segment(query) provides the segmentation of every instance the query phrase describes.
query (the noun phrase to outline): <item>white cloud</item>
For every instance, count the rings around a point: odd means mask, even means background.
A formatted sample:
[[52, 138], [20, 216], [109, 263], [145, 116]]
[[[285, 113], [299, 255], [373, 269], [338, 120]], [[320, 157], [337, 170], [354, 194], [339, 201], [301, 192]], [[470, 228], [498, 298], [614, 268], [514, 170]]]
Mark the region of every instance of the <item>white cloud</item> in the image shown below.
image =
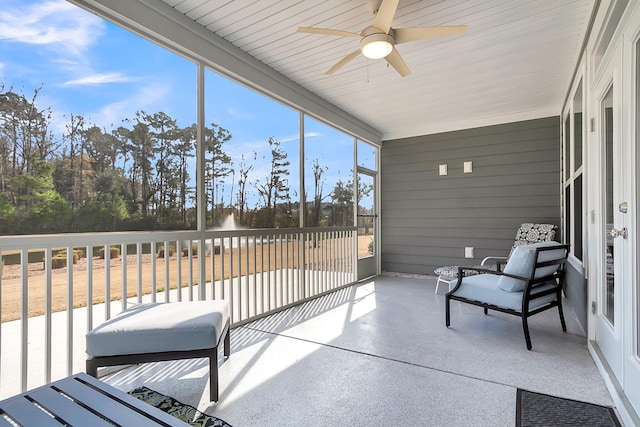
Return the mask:
[[0, 12], [0, 38], [10, 42], [52, 46], [73, 55], [80, 55], [104, 33], [105, 29], [104, 22], [99, 18], [64, 0], [47, 0], [40, 2], [35, 2], [25, 6], [23, 2], [17, 1], [11, 2], [3, 0], [3, 6]]
[[[131, 118], [135, 116], [135, 112], [139, 110], [154, 111], [160, 111], [167, 107], [166, 102], [171, 89], [171, 85], [165, 82], [157, 82], [144, 86], [135, 86], [139, 89], [132, 93], [127, 97], [115, 102], [106, 105], [96, 111], [90, 112], [86, 112], [82, 114], [90, 123], [109, 130], [112, 126], [116, 127], [121, 126], [123, 118]], [[63, 129], [65, 124], [59, 124], [59, 129]]]
[[240, 119], [251, 119], [254, 117], [250, 114], [245, 112], [240, 109], [232, 107], [229, 107], [227, 110], [228, 114], [232, 116], [233, 117]]
[[76, 79], [68, 81], [62, 84], [64, 86], [80, 86], [97, 85], [111, 83], [115, 83], [128, 82], [133, 81], [133, 79], [121, 73], [99, 73], [90, 75]]

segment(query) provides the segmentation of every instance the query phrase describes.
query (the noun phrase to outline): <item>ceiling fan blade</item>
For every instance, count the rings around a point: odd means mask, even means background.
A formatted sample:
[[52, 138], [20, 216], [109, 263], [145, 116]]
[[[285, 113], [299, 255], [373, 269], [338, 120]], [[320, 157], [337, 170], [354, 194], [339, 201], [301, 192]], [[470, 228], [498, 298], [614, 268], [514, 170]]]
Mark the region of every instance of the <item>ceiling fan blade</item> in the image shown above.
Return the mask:
[[399, 1], [400, 0], [382, 0], [374, 21], [373, 26], [382, 30], [387, 34], [388, 34], [395, 16]]
[[395, 47], [388, 56], [384, 57], [390, 65], [403, 77], [405, 77], [411, 74], [411, 72]]
[[408, 28], [404, 28], [394, 29], [395, 44], [398, 44], [418, 40], [446, 36], [465, 34], [467, 30], [467, 25], [461, 25], [459, 26], [440, 26], [430, 27]]
[[349, 62], [355, 58], [361, 53], [360, 49], [359, 49], [355, 51], [346, 56], [325, 72], [325, 74], [330, 75], [334, 74], [337, 71], [344, 66]]
[[296, 32], [308, 33], [312, 33], [325, 35], [340, 36], [361, 37], [360, 34], [352, 33], [347, 31], [332, 29], [325, 28], [303, 27], [298, 27]]

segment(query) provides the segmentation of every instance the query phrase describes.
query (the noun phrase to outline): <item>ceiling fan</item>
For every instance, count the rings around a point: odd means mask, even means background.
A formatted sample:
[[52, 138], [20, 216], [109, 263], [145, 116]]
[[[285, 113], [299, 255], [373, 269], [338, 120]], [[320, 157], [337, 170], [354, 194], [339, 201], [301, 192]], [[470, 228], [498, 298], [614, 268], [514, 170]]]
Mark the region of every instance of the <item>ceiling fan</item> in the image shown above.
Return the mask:
[[362, 53], [366, 57], [372, 59], [384, 58], [403, 78], [411, 73], [408, 67], [396, 49], [395, 45], [417, 40], [446, 36], [464, 34], [468, 28], [464, 25], [455, 26], [420, 27], [412, 28], [392, 28], [391, 25], [398, 7], [399, 0], [369, 0], [368, 4], [375, 17], [373, 24], [367, 27], [359, 33], [327, 28], [299, 27], [298, 32], [338, 36], [355, 37], [360, 38], [360, 48], [344, 57], [324, 73], [330, 76]]

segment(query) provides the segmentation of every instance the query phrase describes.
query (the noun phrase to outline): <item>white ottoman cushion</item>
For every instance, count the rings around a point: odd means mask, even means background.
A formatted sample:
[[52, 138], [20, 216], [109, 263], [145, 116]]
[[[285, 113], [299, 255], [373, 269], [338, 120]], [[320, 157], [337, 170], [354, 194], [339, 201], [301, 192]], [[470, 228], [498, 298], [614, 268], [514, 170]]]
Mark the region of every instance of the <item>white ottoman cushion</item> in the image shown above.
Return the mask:
[[186, 351], [211, 348], [215, 348], [229, 316], [229, 307], [226, 301], [202, 301], [141, 304], [126, 310], [90, 331], [86, 336], [86, 351], [89, 356], [106, 356], [175, 351]]

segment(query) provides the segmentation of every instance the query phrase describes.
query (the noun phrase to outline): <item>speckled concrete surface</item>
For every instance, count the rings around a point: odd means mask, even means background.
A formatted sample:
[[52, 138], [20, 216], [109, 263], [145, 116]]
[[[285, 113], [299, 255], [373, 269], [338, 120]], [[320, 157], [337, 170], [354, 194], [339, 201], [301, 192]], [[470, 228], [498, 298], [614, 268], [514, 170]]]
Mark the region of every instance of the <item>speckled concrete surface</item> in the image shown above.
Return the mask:
[[224, 419], [235, 426], [320, 426], [333, 425], [356, 426], [386, 425], [401, 426], [514, 426], [516, 389], [520, 388], [605, 405], [613, 404], [586, 346], [586, 341], [570, 306], [565, 306], [568, 333], [562, 333], [557, 313], [554, 309], [536, 316], [529, 321], [534, 351], [526, 350], [519, 318], [494, 312], [484, 317], [481, 308], [453, 302], [451, 328], [444, 327], [444, 296], [434, 294], [435, 278], [424, 279], [383, 276], [372, 281], [351, 287], [242, 327], [232, 330], [232, 356], [220, 364], [220, 402], [208, 403], [207, 363], [204, 359], [147, 364], [112, 374], [104, 380], [126, 391], [144, 385]]

